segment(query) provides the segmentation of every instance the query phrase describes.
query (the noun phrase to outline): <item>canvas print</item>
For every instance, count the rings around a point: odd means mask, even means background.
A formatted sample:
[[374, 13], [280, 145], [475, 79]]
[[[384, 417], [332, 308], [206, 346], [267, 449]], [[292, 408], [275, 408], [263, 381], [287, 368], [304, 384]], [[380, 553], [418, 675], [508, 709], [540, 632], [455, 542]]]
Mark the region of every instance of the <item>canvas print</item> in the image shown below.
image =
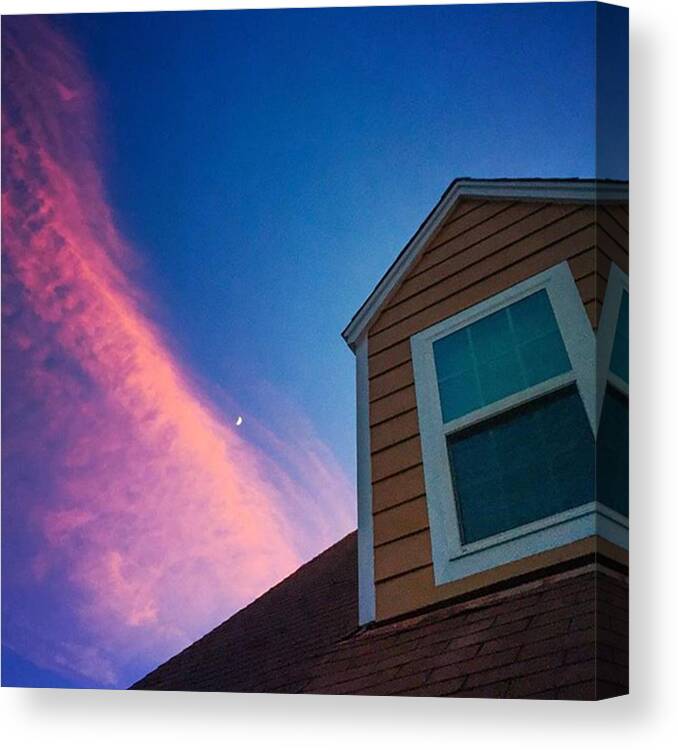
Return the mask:
[[19, 16], [2, 18], [2, 685], [24, 687], [595, 700], [628, 693], [629, 341], [628, 224], [628, 12], [618, 6], [586, 2]]

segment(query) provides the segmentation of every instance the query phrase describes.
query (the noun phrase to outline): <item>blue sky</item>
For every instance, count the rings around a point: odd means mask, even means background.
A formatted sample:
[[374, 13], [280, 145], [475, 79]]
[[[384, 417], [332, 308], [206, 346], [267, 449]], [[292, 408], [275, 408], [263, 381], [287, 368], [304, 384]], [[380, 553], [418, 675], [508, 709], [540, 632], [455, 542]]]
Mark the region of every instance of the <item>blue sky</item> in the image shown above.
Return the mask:
[[[246, 384], [251, 378], [270, 381], [303, 406], [348, 468], [353, 465], [353, 358], [338, 335], [450, 181], [457, 176], [592, 176], [595, 171], [594, 114], [594, 7], [592, 3], [180, 13], [107, 14], [60, 17], [59, 22], [79, 45], [100, 87], [108, 188], [122, 228], [144, 252], [149, 279], [171, 332], [201, 374], [226, 389], [266, 420], [268, 407]], [[605, 171], [605, 176], [625, 177], [626, 164]]]
[[[153, 322], [192, 379], [228, 422], [238, 414], [293, 443], [300, 415], [353, 483], [355, 442], [354, 361], [339, 333], [454, 177], [590, 177], [596, 173], [595, 4], [542, 4], [52, 16], [48, 23], [78, 49], [95, 91], [97, 119], [95, 156], [117, 228], [135, 250], [134, 287], [143, 291]], [[615, 60], [600, 90], [602, 122], [612, 133], [598, 157], [598, 177], [627, 178], [628, 97], [626, 89], [627, 38], [624, 13], [610, 17], [600, 43]], [[3, 660], [14, 683], [98, 685], [93, 665], [103, 662], [99, 652], [78, 675], [47, 664], [43, 657], [31, 660], [30, 649], [3, 648]], [[160, 648], [129, 656], [113, 681], [121, 687], [168, 655]], [[38, 543], [34, 541], [5, 553], [5, 570], [12, 572]], [[27, 599], [24, 581], [9, 593], [13, 603]], [[17, 513], [16, 523], [24, 540], [33, 532]], [[4, 488], [6, 509], [14, 489], [11, 475]], [[55, 575], [49, 595], [59, 600], [60, 582]], [[215, 614], [194, 623], [197, 637]], [[28, 609], [16, 621], [25, 624], [39, 609]], [[81, 631], [81, 636], [93, 650], [95, 635]], [[68, 516], [69, 529], [83, 522], [81, 516]], [[61, 626], [69, 627], [69, 611], [59, 613]], [[266, 445], [262, 432], [247, 439]]]

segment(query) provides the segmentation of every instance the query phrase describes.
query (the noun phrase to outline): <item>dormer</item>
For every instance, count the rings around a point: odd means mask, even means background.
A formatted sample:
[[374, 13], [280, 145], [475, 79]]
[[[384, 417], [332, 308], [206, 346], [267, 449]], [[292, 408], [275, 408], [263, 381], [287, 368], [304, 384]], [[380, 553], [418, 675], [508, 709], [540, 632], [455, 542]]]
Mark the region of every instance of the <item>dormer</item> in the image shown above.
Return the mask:
[[593, 561], [626, 570], [628, 535], [628, 183], [590, 180], [458, 180], [453, 182], [344, 331], [343, 336], [356, 355], [358, 467], [359, 610], [361, 624], [386, 620], [457, 598], [473, 596], [556, 570]]

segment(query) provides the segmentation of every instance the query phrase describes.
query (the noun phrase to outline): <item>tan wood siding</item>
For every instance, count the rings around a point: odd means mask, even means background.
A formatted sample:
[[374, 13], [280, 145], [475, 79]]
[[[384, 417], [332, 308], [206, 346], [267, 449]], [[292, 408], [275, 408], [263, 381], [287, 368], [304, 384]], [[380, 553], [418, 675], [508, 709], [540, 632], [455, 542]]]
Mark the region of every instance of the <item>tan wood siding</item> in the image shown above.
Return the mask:
[[420, 497], [424, 496], [425, 492], [423, 465], [419, 464], [409, 469], [381, 481], [373, 482], [373, 510], [376, 514], [381, 511]]
[[629, 228], [629, 216], [628, 207], [617, 204], [611, 204], [609, 205], [603, 205], [601, 208], [607, 212], [620, 226], [628, 236]]
[[520, 560], [440, 586], [435, 586], [432, 565], [415, 568], [399, 576], [392, 576], [376, 583], [377, 620], [387, 619], [480, 589], [488, 587], [501, 581], [539, 569], [554, 565], [589, 554], [599, 552], [624, 565], [628, 565], [628, 553], [599, 537], [588, 537], [579, 541]]
[[371, 447], [373, 452], [376, 452], [414, 436], [418, 435], [418, 417], [416, 409], [412, 409], [391, 419], [374, 426], [371, 431]]
[[369, 351], [375, 353], [392, 346], [420, 331], [510, 286], [594, 245], [594, 233], [592, 224], [546, 245], [535, 238], [504, 249], [496, 255], [461, 270], [452, 277], [450, 287], [444, 287], [444, 297], [423, 295], [427, 303], [405, 317], [386, 327], [379, 327], [379, 323], [388, 310], [380, 316], [376, 325], [370, 332]]
[[372, 478], [374, 483], [422, 462], [419, 434], [413, 437], [390, 447], [372, 454]]
[[[519, 242], [523, 257], [580, 229], [592, 226], [594, 221], [594, 212], [592, 208], [547, 205], [536, 210], [531, 204], [523, 204], [506, 212], [510, 217], [520, 216], [519, 209], [532, 208], [532, 212], [526, 218], [517, 220], [505, 230], [493, 233], [469, 243], [464, 236], [449, 241], [434, 251], [444, 253], [435, 265], [423, 266], [431, 254], [426, 253], [381, 313], [379, 320], [372, 328], [373, 333], [381, 330], [430, 304], [430, 300], [440, 300], [462, 287], [468, 278], [478, 278], [477, 274], [470, 273], [472, 268], [485, 261], [480, 273], [489, 268], [491, 273], [495, 268], [505, 265], [506, 250], [515, 254]], [[520, 260], [517, 254], [513, 262]]]
[[417, 568], [431, 565], [432, 561], [430, 545], [430, 536], [427, 526], [425, 530], [402, 538], [390, 543], [375, 547], [375, 581], [377, 582], [408, 573]]
[[[472, 247], [483, 240], [491, 234], [507, 231], [517, 222], [536, 210], [533, 205], [521, 203], [500, 203], [496, 204], [487, 204], [489, 208], [486, 212], [487, 220], [478, 222], [468, 229], [453, 222], [445, 226], [442, 231], [438, 234], [411, 273], [409, 280], [413, 282], [418, 275], [431, 271], [436, 266], [448, 259], [448, 243], [454, 243], [458, 251]], [[409, 293], [408, 286], [404, 286], [399, 291], [407, 297]], [[480, 210], [471, 215], [474, 219], [482, 212]]]
[[623, 227], [615, 218], [608, 207], [603, 206], [598, 208], [597, 215], [597, 220], [598, 226], [616, 242], [621, 249], [628, 249], [628, 229]]
[[415, 396], [414, 385], [412, 384], [399, 389], [388, 395], [370, 403], [370, 424], [374, 425], [397, 416], [416, 407], [416, 400]]
[[370, 380], [370, 401], [373, 401], [403, 387], [403, 385], [411, 383], [414, 379], [412, 366], [412, 362], [408, 359], [404, 364], [395, 367], [382, 374], [377, 375]]
[[569, 263], [573, 276], [577, 280], [594, 272], [606, 280], [609, 275], [610, 263], [610, 259], [598, 252], [595, 247], [569, 259]]
[[589, 302], [585, 304], [585, 308], [590, 321], [593, 328], [597, 329], [600, 318], [600, 314], [602, 309], [602, 303], [597, 299]]
[[599, 298], [598, 295], [600, 288], [605, 285], [606, 279], [596, 273], [592, 273], [577, 280], [576, 279], [577, 286], [582, 300], [585, 304], [591, 301]]
[[420, 496], [399, 505], [389, 508], [374, 515], [374, 543], [376, 548], [384, 544], [412, 534], [418, 531], [422, 531], [428, 528], [428, 516], [425, 497]]
[[373, 378], [409, 361], [410, 361], [410, 347], [409, 340], [405, 340], [394, 346], [380, 352], [370, 354], [369, 369], [370, 377]]
[[624, 269], [628, 264], [628, 250], [618, 244], [600, 225], [596, 225], [596, 243], [599, 253], [609, 261], [616, 263], [620, 268]]
[[629, 267], [629, 215], [625, 207], [614, 205], [599, 207], [596, 219], [596, 269], [598, 276], [596, 287], [596, 297], [600, 305], [596, 307], [596, 325], [604, 299], [610, 263], [615, 262], [624, 272], [628, 273]]
[[390, 295], [369, 332], [368, 352], [377, 616], [381, 619], [442, 600], [461, 587], [476, 586], [515, 569], [511, 566], [501, 566], [505, 570], [438, 587], [434, 586], [412, 363], [409, 340], [412, 335], [562, 261], [567, 259], [591, 323], [597, 326], [611, 261], [626, 271], [628, 267], [628, 213], [620, 207], [599, 208], [569, 204], [477, 201], [463, 201], [428, 244], [408, 275]]

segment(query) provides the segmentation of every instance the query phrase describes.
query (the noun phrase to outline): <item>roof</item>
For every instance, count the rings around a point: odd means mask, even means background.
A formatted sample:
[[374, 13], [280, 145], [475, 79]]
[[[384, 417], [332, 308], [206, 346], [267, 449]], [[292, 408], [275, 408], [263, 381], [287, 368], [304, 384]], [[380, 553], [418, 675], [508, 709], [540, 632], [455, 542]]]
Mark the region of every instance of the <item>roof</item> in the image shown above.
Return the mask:
[[620, 574], [606, 573], [593, 563], [464, 601], [451, 602], [437, 608], [381, 624], [358, 628], [356, 535], [354, 531], [221, 625], [133, 685], [133, 689], [386, 695], [598, 698], [625, 693], [628, 682], [626, 625], [628, 608], [626, 580]]
[[260, 691], [297, 692], [308, 682], [311, 667], [330, 647], [357, 630], [357, 598], [356, 531], [301, 568], [222, 624], [133, 686], [137, 688], [180, 690], [222, 690], [244, 692]]
[[378, 313], [387, 298], [404, 277], [417, 259], [421, 251], [459, 201], [463, 199], [566, 202], [586, 203], [601, 202], [628, 202], [628, 181], [573, 178], [510, 178], [478, 179], [463, 177], [454, 180], [443, 194], [436, 205], [400, 253], [344, 330], [342, 336], [353, 350]]

